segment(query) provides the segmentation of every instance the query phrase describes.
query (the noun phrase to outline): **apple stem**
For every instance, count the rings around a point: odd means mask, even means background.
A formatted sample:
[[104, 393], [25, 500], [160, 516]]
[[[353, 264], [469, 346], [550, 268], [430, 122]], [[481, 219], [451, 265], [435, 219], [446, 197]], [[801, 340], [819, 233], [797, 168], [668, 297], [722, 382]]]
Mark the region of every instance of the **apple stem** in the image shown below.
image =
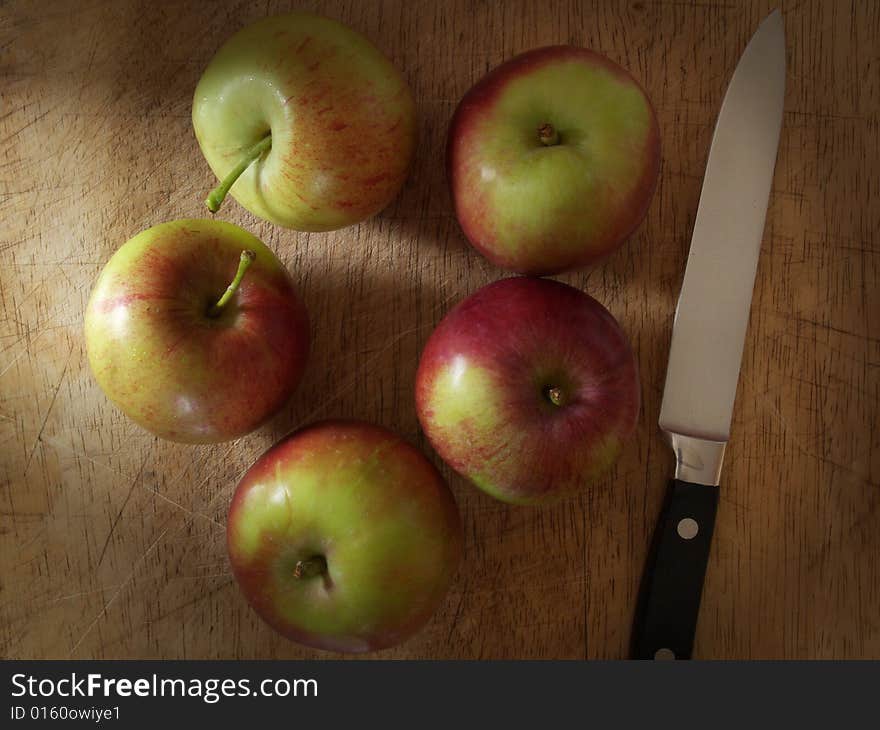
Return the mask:
[[560, 140], [560, 137], [556, 129], [549, 123], [543, 123], [538, 128], [538, 136], [541, 143], [545, 146], [553, 146], [559, 144]]
[[205, 201], [207, 208], [213, 213], [217, 212], [230, 188], [249, 165], [257, 159], [266, 151], [271, 148], [272, 140], [270, 133], [247, 151], [239, 162], [209, 194]]
[[239, 265], [234, 278], [218, 301], [209, 308], [208, 316], [213, 317], [217, 317], [221, 313], [222, 309], [237, 291], [245, 273], [256, 257], [255, 251], [247, 250], [242, 250]]
[[294, 570], [294, 577], [298, 579], [304, 579], [314, 577], [325, 574], [327, 569], [327, 564], [326, 560], [323, 556], [317, 555], [304, 560], [299, 560], [296, 564]]
[[564, 394], [561, 388], [553, 386], [554, 387], [548, 387], [545, 391], [545, 395], [552, 404], [556, 406], [562, 406], [565, 402]]

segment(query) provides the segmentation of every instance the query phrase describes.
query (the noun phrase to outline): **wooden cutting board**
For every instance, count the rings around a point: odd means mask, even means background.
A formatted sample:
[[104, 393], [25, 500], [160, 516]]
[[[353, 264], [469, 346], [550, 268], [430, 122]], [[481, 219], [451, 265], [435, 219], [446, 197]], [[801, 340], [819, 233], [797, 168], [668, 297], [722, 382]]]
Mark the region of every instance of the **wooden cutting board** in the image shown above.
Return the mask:
[[[629, 334], [640, 362], [643, 405], [637, 434], [610, 475], [582, 496], [546, 509], [512, 508], [493, 501], [445, 470], [464, 516], [467, 557], [447, 598], [427, 629], [384, 657], [625, 657], [638, 582], [673, 460], [656, 427], [673, 315], [716, 113], [739, 55], [772, 2], [749, 2], [465, 2], [347, 1], [302, 3], [360, 29], [393, 59], [415, 89], [422, 137], [411, 178], [397, 201], [372, 222], [330, 234], [296, 234], [257, 220], [231, 201], [221, 216], [255, 232], [280, 255], [298, 283], [314, 322], [314, 353], [304, 385], [286, 409], [266, 427], [230, 445], [190, 447], [161, 442], [133, 425], [108, 403], [89, 374], [83, 343], [82, 314], [93, 280], [112, 252], [134, 233], [163, 220], [204, 215], [201, 200], [214, 181], [197, 148], [189, 119], [192, 91], [209, 58], [230, 34], [255, 18], [288, 9], [283, 2], [10, 2], [0, 12], [0, 656], [20, 658], [114, 658], [325, 657], [276, 637], [246, 606], [229, 572], [223, 539], [227, 505], [238, 478], [263, 450], [293, 427], [328, 416], [359, 417], [396, 429], [440, 463], [419, 430], [413, 404], [414, 371], [421, 348], [443, 313], [464, 296], [504, 274], [470, 249], [454, 218], [442, 166], [446, 126], [459, 97], [486, 71], [517, 52], [546, 44], [569, 43], [595, 48], [633, 71], [658, 107], [664, 151], [660, 183], [646, 221], [624, 247], [592, 271], [561, 277], [603, 301]], [[880, 657], [880, 177], [880, 3], [783, 2], [789, 65], [785, 116], [695, 652], [702, 658]]]

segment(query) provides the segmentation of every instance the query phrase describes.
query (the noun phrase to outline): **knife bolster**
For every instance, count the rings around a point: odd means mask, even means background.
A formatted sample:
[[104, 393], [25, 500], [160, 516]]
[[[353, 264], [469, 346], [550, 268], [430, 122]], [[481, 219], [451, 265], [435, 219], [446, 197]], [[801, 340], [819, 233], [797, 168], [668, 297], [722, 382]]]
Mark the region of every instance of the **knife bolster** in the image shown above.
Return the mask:
[[675, 479], [686, 482], [710, 486], [717, 486], [720, 482], [720, 477], [726, 442], [713, 441], [675, 433], [666, 432], [676, 457]]

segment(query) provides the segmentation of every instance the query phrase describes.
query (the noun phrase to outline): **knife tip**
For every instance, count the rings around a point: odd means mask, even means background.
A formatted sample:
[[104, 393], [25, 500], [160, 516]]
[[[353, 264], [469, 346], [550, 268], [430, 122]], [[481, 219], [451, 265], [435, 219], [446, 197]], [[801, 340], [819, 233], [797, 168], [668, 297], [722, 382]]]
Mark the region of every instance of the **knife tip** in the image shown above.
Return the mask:
[[781, 9], [777, 7], [768, 14], [764, 20], [762, 24], [782, 24], [782, 14]]
[[761, 36], [765, 38], [773, 37], [777, 39], [776, 43], [783, 46], [785, 37], [783, 17], [781, 10], [777, 7], [769, 14], [765, 18], [760, 24], [753, 37]]

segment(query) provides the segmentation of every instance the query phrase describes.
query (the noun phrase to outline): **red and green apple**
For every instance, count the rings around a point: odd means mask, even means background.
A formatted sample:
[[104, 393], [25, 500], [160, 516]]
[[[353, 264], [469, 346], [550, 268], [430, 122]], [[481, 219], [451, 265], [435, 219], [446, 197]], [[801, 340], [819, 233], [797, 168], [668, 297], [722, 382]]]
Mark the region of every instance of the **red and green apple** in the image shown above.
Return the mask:
[[590, 50], [566, 46], [552, 46], [529, 51], [497, 67], [469, 90], [458, 105], [448, 132], [447, 169], [458, 220], [471, 244], [498, 266], [521, 273], [539, 275], [558, 273], [590, 264], [619, 246], [641, 222], [648, 209], [658, 177], [660, 156], [659, 131], [656, 115], [644, 90], [629, 73], [608, 59]]
[[193, 443], [228, 441], [250, 432], [272, 416], [288, 400], [302, 377], [309, 349], [309, 327], [305, 309], [284, 266], [260, 240], [238, 227], [221, 221], [183, 219], [161, 224], [139, 233], [119, 248], [103, 269], [92, 292], [85, 316], [85, 338], [91, 370], [106, 395], [135, 422], [164, 439]]
[[416, 403], [419, 420], [433, 447], [448, 464], [489, 495], [510, 503], [537, 504], [589, 488], [614, 463], [635, 427], [641, 402], [636, 362], [626, 337], [612, 315], [594, 299], [573, 287], [547, 279], [521, 277], [500, 280], [477, 291], [449, 312], [430, 337], [422, 353], [416, 376]]
[[440, 474], [422, 454], [397, 435], [381, 427], [357, 421], [325, 421], [292, 433], [272, 447], [250, 468], [237, 487], [229, 511], [227, 527], [228, 551], [234, 574], [248, 602], [265, 621], [284, 636], [310, 647], [343, 652], [363, 652], [390, 647], [408, 638], [428, 621], [447, 591], [462, 553], [462, 532], [456, 504]]
[[333, 19], [299, 12], [262, 19], [238, 32], [223, 45], [206, 68], [195, 90], [192, 117], [196, 138], [209, 165], [221, 182], [205, 203], [215, 213], [227, 191], [251, 213], [281, 226], [306, 231], [327, 231], [360, 222], [379, 212], [394, 198], [405, 180], [415, 146], [416, 132], [414, 101], [404, 79], [387, 58], [363, 36]]

